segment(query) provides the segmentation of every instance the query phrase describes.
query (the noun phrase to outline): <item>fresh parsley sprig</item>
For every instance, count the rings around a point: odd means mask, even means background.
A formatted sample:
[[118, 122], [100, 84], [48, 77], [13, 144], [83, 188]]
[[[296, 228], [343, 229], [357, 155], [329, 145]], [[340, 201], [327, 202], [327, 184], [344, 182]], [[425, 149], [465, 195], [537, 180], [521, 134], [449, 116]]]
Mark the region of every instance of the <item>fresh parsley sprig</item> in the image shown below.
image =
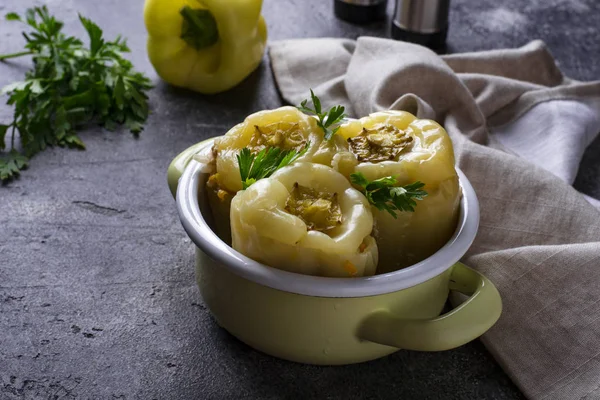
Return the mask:
[[[4, 150], [7, 132], [11, 132], [10, 151], [0, 155], [0, 180], [7, 180], [16, 177], [32, 156], [50, 146], [61, 146], [85, 148], [84, 144], [77, 135], [77, 129], [86, 124], [97, 123], [112, 131], [119, 125], [123, 124], [134, 134], [141, 132], [149, 112], [146, 91], [152, 87], [151, 82], [146, 76], [133, 70], [133, 64], [122, 56], [129, 51], [125, 40], [119, 37], [112, 41], [105, 40], [102, 36], [102, 31], [96, 24], [80, 15], [79, 18], [89, 37], [89, 47], [84, 46], [80, 39], [62, 33], [63, 23], [50, 15], [46, 6], [29, 8], [23, 17], [15, 13], [6, 14], [6, 20], [23, 22], [31, 28], [31, 32], [22, 32], [26, 42], [25, 51], [0, 56], [0, 61], [26, 55], [33, 55], [33, 68], [27, 72], [24, 81], [11, 84], [2, 89], [2, 93], [9, 96], [7, 104], [14, 106], [13, 120], [8, 124], [0, 124], [0, 150]], [[15, 143], [18, 131], [20, 138], [20, 148]]]
[[317, 116], [318, 120], [317, 125], [323, 129], [325, 140], [330, 140], [340, 127], [335, 125], [341, 122], [345, 116], [344, 112], [345, 108], [340, 105], [335, 106], [323, 113], [319, 98], [315, 95], [311, 89], [310, 91], [312, 103], [313, 103], [314, 109], [306, 107], [308, 100], [303, 100], [298, 108], [301, 111], [308, 114], [313, 114]]
[[262, 150], [256, 154], [251, 152], [248, 148], [243, 148], [237, 156], [238, 163], [242, 182], [243, 189], [246, 189], [258, 180], [269, 177], [276, 171], [292, 163], [305, 154], [308, 149], [310, 143], [308, 141], [303, 149], [299, 151], [293, 150], [284, 150], [273, 147], [269, 147]]
[[397, 219], [396, 211], [405, 211], [414, 212], [414, 208], [417, 204], [414, 200], [422, 200], [428, 193], [421, 189], [425, 184], [419, 181], [403, 186], [396, 186], [398, 180], [393, 176], [389, 176], [370, 181], [365, 177], [361, 172], [350, 174], [351, 182], [359, 187], [365, 196], [371, 204], [381, 211], [386, 211]]

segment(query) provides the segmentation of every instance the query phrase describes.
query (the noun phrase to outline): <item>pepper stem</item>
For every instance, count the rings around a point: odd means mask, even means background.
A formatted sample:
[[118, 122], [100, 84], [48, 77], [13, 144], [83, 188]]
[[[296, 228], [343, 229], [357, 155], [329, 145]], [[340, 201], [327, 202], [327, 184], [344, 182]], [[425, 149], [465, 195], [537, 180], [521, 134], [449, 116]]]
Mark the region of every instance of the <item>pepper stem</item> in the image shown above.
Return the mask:
[[7, 59], [19, 57], [21, 56], [33, 54], [31, 51], [23, 51], [25, 52], [12, 53], [10, 54], [0, 55], [0, 61]]
[[205, 9], [193, 9], [189, 6], [185, 6], [179, 11], [183, 18], [182, 31], [181, 38], [197, 50], [214, 45], [219, 40], [219, 35], [216, 20], [210, 11]]

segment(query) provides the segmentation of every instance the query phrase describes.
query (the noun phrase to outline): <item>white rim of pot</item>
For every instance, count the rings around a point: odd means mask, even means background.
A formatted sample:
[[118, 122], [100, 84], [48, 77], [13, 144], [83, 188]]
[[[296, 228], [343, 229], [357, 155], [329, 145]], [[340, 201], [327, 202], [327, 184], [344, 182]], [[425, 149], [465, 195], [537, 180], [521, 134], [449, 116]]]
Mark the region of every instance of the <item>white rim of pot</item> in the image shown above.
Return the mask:
[[456, 231], [451, 238], [441, 249], [421, 262], [397, 271], [368, 277], [346, 278], [321, 277], [299, 274], [277, 269], [255, 261], [230, 247], [215, 234], [203, 218], [198, 201], [199, 183], [203, 165], [192, 159], [181, 176], [177, 189], [176, 200], [179, 214], [183, 227], [196, 246], [214, 260], [222, 267], [239, 276], [261, 285], [287, 292], [310, 296], [327, 297], [358, 297], [371, 296], [394, 292], [417, 285], [443, 273], [460, 259], [470, 247], [476, 235], [480, 218], [478, 201], [474, 190], [464, 173], [457, 168], [462, 194], [459, 217]]

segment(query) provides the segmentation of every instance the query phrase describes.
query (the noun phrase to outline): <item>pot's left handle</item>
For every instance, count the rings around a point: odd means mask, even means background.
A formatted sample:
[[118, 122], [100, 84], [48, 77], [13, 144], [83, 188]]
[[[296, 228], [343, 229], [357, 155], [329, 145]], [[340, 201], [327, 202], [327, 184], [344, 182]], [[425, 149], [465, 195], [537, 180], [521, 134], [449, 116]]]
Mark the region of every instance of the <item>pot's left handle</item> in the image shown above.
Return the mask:
[[452, 268], [449, 289], [470, 296], [467, 300], [456, 308], [438, 317], [427, 319], [402, 319], [385, 310], [375, 311], [364, 320], [358, 332], [360, 338], [369, 341], [408, 350], [425, 351], [438, 351], [447, 350], [461, 346], [475, 339], [492, 327], [501, 315], [502, 305], [500, 294], [492, 283], [485, 276], [461, 263], [456, 263]]
[[178, 182], [186, 167], [194, 155], [207, 146], [208, 142], [210, 142], [214, 139], [208, 139], [192, 146], [183, 151], [173, 159], [168, 168], [167, 177], [169, 188], [174, 198], [175, 198], [177, 190]]

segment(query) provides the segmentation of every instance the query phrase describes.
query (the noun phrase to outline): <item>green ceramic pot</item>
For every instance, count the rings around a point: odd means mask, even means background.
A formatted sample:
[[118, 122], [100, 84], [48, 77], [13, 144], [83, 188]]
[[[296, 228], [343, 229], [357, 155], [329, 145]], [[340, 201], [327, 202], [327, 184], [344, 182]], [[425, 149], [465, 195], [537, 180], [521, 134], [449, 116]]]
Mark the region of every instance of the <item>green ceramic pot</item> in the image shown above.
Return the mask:
[[[205, 303], [219, 324], [235, 336], [255, 349], [280, 358], [305, 363], [327, 365], [342, 365], [375, 359], [402, 349], [425, 351], [439, 351], [458, 347], [482, 335], [498, 320], [502, 308], [500, 296], [493, 284], [482, 275], [458, 262], [473, 242], [479, 222], [478, 202], [472, 187], [462, 172], [458, 171], [463, 194], [458, 225], [455, 233], [446, 245], [426, 260], [405, 269], [372, 277], [350, 278], [330, 278], [302, 275], [272, 268], [244, 256], [220, 240], [210, 227], [211, 218], [203, 192], [207, 176], [206, 166], [192, 159], [193, 154], [211, 149], [212, 139], [188, 148], [174, 159], [168, 170], [169, 186], [176, 199], [182, 225], [196, 246], [196, 269], [198, 285]], [[469, 297], [454, 309], [440, 316], [450, 291], [461, 293]]]

